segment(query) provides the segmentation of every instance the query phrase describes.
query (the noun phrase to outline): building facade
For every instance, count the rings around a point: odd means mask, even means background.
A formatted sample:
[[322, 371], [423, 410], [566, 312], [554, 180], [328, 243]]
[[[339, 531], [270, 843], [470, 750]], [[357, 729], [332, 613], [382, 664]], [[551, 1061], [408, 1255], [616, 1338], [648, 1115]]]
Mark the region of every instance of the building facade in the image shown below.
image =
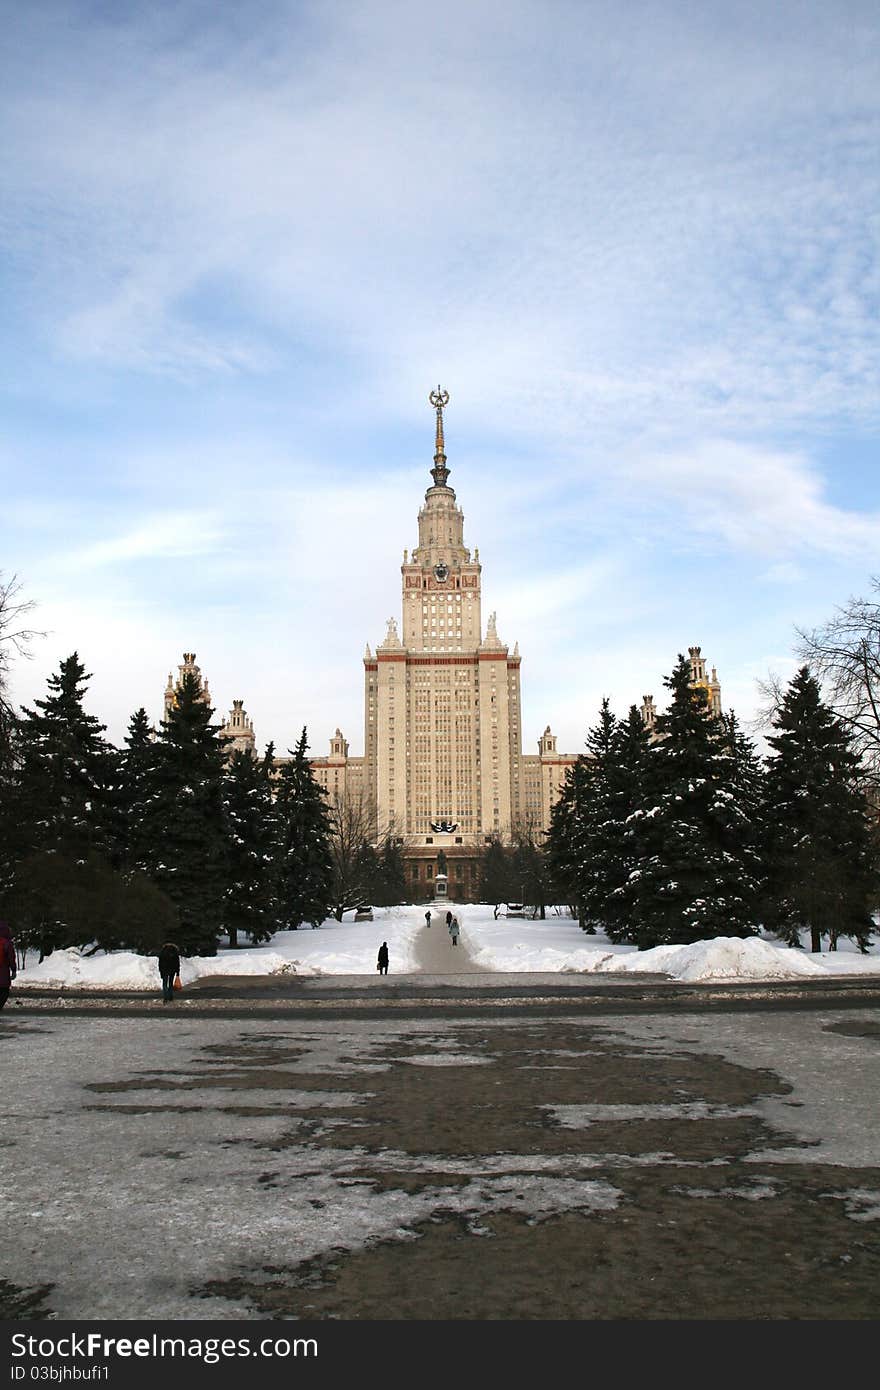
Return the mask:
[[[537, 752], [525, 753], [522, 746], [520, 652], [501, 641], [494, 611], [483, 626], [480, 552], [465, 545], [463, 511], [449, 482], [443, 414], [449, 395], [438, 387], [429, 397], [435, 412], [435, 445], [431, 481], [417, 515], [418, 543], [404, 552], [401, 567], [401, 619], [388, 618], [384, 638], [373, 652], [368, 644], [363, 659], [364, 721], [363, 754], [351, 755], [347, 738], [337, 726], [327, 755], [311, 758], [312, 773], [333, 806], [355, 807], [376, 843], [390, 834], [402, 840], [411, 898], [432, 896], [438, 873], [446, 875], [450, 898], [461, 901], [477, 898], [485, 848], [494, 838], [510, 844], [521, 833], [540, 839], [576, 754], [559, 752], [549, 724], [537, 741]], [[234, 747], [255, 753], [255, 734], [241, 699], [235, 701], [222, 731]], [[693, 683], [705, 687], [711, 712], [721, 713], [721, 695], [715, 667], [708, 677], [700, 646], [689, 649]], [[191, 653], [185, 653], [176, 683], [169, 674], [165, 695], [166, 716], [184, 673], [194, 673], [208, 702], [211, 696]], [[653, 730], [655, 715], [653, 696], [645, 695], [641, 718]]]
[[507, 842], [521, 828], [538, 835], [549, 824], [550, 810], [576, 754], [559, 753], [549, 724], [539, 740], [537, 753], [522, 752], [520, 652], [501, 641], [494, 611], [483, 626], [480, 552], [465, 545], [463, 511], [449, 482], [443, 414], [449, 395], [439, 388], [429, 396], [436, 415], [432, 479], [417, 517], [418, 541], [412, 551], [404, 550], [401, 568], [401, 622], [389, 617], [384, 638], [373, 653], [368, 644], [363, 660], [364, 698], [364, 754], [353, 757], [339, 728], [332, 737], [330, 755], [312, 760], [313, 772], [330, 797], [359, 797], [374, 808], [377, 839], [388, 833], [401, 837], [413, 889], [426, 891], [438, 872], [447, 872], [451, 897], [475, 897], [485, 845], [495, 837]]
[[[256, 751], [255, 735], [252, 722], [248, 717], [242, 699], [236, 699], [226, 721], [221, 727], [220, 733], [228, 740], [228, 752], [238, 751], [247, 752], [254, 756]], [[199, 699], [210, 706], [211, 700], [209, 686], [195, 660], [195, 653], [183, 653], [183, 661], [178, 667], [177, 679], [169, 672], [163, 700], [163, 719], [167, 720], [185, 675], [193, 675], [200, 693]]]

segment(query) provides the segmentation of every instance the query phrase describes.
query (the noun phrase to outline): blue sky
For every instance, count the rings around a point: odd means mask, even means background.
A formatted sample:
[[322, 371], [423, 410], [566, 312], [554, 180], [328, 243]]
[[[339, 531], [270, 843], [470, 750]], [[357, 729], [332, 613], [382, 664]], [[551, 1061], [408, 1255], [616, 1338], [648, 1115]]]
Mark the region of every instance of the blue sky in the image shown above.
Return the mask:
[[593, 0], [314, 3], [41, 3], [0, 3], [4, 42], [0, 66], [0, 570], [18, 575], [47, 635], [14, 670], [14, 696], [29, 703], [64, 656], [76, 648], [93, 676], [89, 703], [118, 741], [138, 705], [158, 719], [167, 672], [194, 649], [221, 712], [243, 697], [261, 742], [290, 747], [304, 723], [319, 754], [337, 725], [362, 752], [362, 654], [399, 612], [402, 548], [413, 546], [433, 448], [432, 386], [450, 390], [445, 441], [469, 545], [481, 551], [485, 616], [496, 609], [500, 637], [523, 652], [523, 741], [529, 751], [548, 722], [564, 748], [578, 752], [604, 693], [620, 714], [649, 691], [663, 704], [662, 677], [694, 642], [718, 669], [724, 702], [748, 720], [759, 702], [755, 679], [794, 671], [794, 627], [820, 623], [879, 572], [880, 22], [874, 3], [597, 3]]

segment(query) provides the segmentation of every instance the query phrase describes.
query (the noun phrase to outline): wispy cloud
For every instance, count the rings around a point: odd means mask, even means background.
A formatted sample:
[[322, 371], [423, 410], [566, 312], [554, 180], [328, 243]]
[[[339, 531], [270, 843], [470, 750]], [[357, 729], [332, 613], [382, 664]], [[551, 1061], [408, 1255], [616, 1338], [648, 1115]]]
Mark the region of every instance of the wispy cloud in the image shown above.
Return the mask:
[[[198, 1], [110, 8], [77, 0], [7, 7], [0, 103], [5, 132], [0, 227], [6, 312], [0, 331], [5, 418], [0, 488], [5, 556], [43, 597], [42, 623], [75, 644], [74, 590], [87, 637], [101, 643], [99, 679], [116, 691], [110, 648], [140, 673], [137, 631], [168, 651], [161, 675], [185, 647], [203, 651], [214, 691], [245, 696], [262, 736], [294, 737], [296, 722], [360, 729], [360, 654], [398, 610], [401, 549], [412, 544], [431, 451], [426, 391], [439, 379], [452, 391], [447, 440], [469, 544], [482, 550], [485, 606], [524, 653], [524, 707], [532, 724], [565, 718], [576, 741], [608, 682], [624, 702], [654, 688], [682, 645], [699, 640], [744, 684], [753, 653], [781, 650], [794, 621], [810, 623], [876, 567], [880, 497], [870, 466], [846, 453], [848, 434], [873, 439], [880, 419], [880, 164], [880, 22], [869, 4], [742, 6], [576, 0], [451, 0], [441, 15], [423, 0], [354, 5], [217, 6]], [[847, 462], [836, 476], [823, 461], [826, 442]], [[110, 611], [103, 591], [111, 582], [123, 609]]]
[[717, 429], [813, 418], [845, 410], [875, 418], [878, 335], [876, 28], [861, 13], [861, 44], [836, 15], [810, 16], [805, 35], [750, 13], [753, 30], [711, 6], [703, 22], [685, 24], [675, 8], [645, 6], [635, 29], [600, 3], [542, 6], [521, 1], [500, 7], [452, 4], [439, 27], [429, 6], [391, 4], [365, 17], [350, 7], [335, 7], [331, 19], [279, 8], [234, 52], [223, 45], [222, 16], [175, 48], [183, 20], [168, 13], [105, 26], [81, 23], [76, 71], [62, 52], [43, 49], [41, 70], [11, 87], [6, 112], [19, 154], [10, 168], [6, 234], [20, 254], [35, 215], [43, 225], [38, 268], [57, 340], [70, 354], [143, 370], [224, 373], [265, 366], [277, 330], [343, 340], [365, 370], [386, 378], [392, 361], [404, 368], [399, 399], [435, 360], [460, 382], [492, 375], [475, 408], [542, 433], [631, 427], [635, 419], [712, 421]]
[[189, 513], [178, 514], [165, 512], [146, 519], [137, 527], [122, 534], [77, 548], [60, 558], [60, 568], [75, 569], [120, 568], [133, 562], [148, 560], [175, 559], [199, 557], [214, 552], [223, 543], [224, 530], [216, 515]]
[[694, 540], [790, 559], [805, 553], [858, 556], [870, 561], [880, 550], [880, 515], [836, 507], [826, 499], [824, 480], [803, 454], [788, 454], [727, 441], [703, 441], [682, 452], [647, 455], [626, 470], [646, 498], [674, 510], [680, 518], [679, 536], [683, 546]]

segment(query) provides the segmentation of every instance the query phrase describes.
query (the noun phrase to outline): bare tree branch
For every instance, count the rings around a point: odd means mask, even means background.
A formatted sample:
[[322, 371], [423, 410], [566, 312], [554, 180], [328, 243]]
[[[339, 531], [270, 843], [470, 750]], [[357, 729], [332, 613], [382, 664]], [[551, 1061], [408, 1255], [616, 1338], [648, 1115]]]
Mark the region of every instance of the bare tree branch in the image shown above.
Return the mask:
[[880, 783], [880, 579], [872, 577], [870, 583], [876, 598], [850, 598], [825, 625], [809, 631], [798, 629], [798, 654], [822, 683], [824, 695], [851, 733], [855, 749], [862, 755], [868, 774], [875, 783]]
[[766, 677], [756, 681], [760, 697], [760, 701], [754, 718], [745, 724], [747, 731], [753, 735], [759, 735], [765, 733], [771, 728], [774, 715], [781, 706], [784, 690], [782, 678], [776, 672], [768, 671]]
[[35, 638], [46, 634], [28, 625], [26, 618], [36, 607], [34, 600], [24, 600], [20, 597], [23, 585], [15, 573], [5, 582], [0, 570], [0, 754], [8, 741], [15, 715], [8, 698], [8, 680], [14, 655], [30, 659], [29, 643]]

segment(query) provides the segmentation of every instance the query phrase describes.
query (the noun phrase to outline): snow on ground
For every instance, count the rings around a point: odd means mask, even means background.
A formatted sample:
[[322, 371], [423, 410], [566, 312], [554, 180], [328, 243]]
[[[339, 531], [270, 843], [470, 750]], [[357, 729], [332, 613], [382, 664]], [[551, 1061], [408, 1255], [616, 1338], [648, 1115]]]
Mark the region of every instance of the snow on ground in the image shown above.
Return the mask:
[[[876, 937], [866, 957], [850, 941], [841, 940], [837, 952], [817, 956], [764, 939], [717, 938], [685, 946], [662, 946], [641, 953], [630, 945], [614, 945], [602, 934], [587, 936], [569, 916], [551, 912], [546, 921], [495, 917], [491, 905], [452, 905], [462, 925], [462, 940], [475, 964], [488, 972], [563, 973], [626, 971], [663, 974], [684, 981], [787, 979], [855, 974], [880, 974], [880, 941]], [[299, 976], [375, 975], [377, 950], [387, 940], [396, 977], [416, 970], [415, 949], [420, 932], [424, 931], [424, 905], [374, 909], [374, 921], [354, 923], [351, 911], [341, 923], [329, 918], [318, 928], [278, 932], [268, 944], [232, 950], [222, 946], [215, 957], [184, 958], [180, 976], [185, 987], [201, 976], [295, 974]], [[120, 952], [85, 955], [77, 948], [56, 951], [40, 965], [32, 952], [16, 981], [16, 988], [53, 986], [85, 989], [156, 990], [158, 977], [155, 958]]]

